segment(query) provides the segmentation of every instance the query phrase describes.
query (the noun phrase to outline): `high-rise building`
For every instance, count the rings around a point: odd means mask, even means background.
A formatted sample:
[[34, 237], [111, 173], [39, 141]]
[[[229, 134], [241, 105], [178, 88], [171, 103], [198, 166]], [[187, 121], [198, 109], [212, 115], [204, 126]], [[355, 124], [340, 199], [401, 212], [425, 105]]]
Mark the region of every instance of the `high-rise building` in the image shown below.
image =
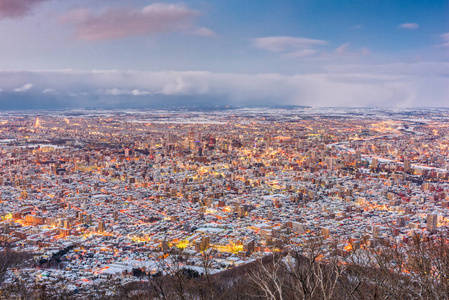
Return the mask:
[[172, 142], [173, 141], [173, 137], [171, 133], [172, 132], [166, 132], [165, 135], [165, 140], [167, 144]]
[[330, 229], [326, 227], [322, 227], [324, 228], [321, 228], [321, 234], [324, 238], [328, 238], [330, 235]]
[[307, 229], [306, 225], [304, 223], [296, 222], [292, 222], [292, 231], [300, 234], [304, 233]]
[[356, 152], [355, 157], [357, 161], [360, 161], [362, 157], [361, 150], [356, 150]]
[[380, 233], [380, 227], [377, 225], [375, 225], [372, 227], [373, 237], [379, 237]]
[[251, 253], [255, 251], [255, 243], [254, 239], [250, 239], [246, 240], [243, 244], [243, 251], [245, 251]]
[[406, 159], [404, 162], [404, 172], [409, 172], [411, 169], [411, 164], [410, 160]]
[[204, 238], [204, 235], [201, 239], [201, 241], [197, 241], [195, 244], [195, 247], [196, 251], [201, 252], [202, 252], [208, 249], [210, 245], [210, 237], [206, 236]]
[[375, 170], [378, 166], [378, 159], [377, 158], [373, 158], [372, 161], [371, 167], [372, 166]]
[[64, 219], [63, 222], [63, 224], [64, 228], [69, 229], [71, 228], [71, 224], [69, 220], [68, 219]]
[[104, 221], [100, 221], [99, 223], [98, 230], [100, 233], [104, 232], [105, 230], [105, 223]]
[[437, 214], [428, 214], [427, 217], [427, 230], [429, 231], [433, 231], [437, 229]]
[[89, 225], [92, 223], [92, 215], [88, 214], [90, 215], [86, 215], [85, 219], [85, 223]]

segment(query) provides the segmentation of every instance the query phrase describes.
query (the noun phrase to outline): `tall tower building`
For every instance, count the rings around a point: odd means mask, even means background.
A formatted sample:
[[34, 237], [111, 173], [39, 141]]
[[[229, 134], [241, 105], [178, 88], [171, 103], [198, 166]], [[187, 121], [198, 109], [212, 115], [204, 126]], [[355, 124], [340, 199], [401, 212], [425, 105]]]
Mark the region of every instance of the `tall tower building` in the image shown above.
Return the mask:
[[404, 172], [409, 172], [411, 169], [411, 164], [410, 160], [406, 159], [404, 162]]
[[378, 166], [378, 159], [377, 158], [373, 158], [372, 160], [372, 164], [371, 164], [374, 169], [376, 169]]
[[362, 157], [361, 150], [356, 150], [356, 154], [355, 157], [357, 161], [360, 161]]
[[428, 214], [427, 217], [427, 230], [429, 231], [433, 231], [437, 229], [437, 214]]
[[104, 221], [100, 221], [99, 223], [98, 230], [101, 234], [102, 233], [105, 231], [105, 223]]

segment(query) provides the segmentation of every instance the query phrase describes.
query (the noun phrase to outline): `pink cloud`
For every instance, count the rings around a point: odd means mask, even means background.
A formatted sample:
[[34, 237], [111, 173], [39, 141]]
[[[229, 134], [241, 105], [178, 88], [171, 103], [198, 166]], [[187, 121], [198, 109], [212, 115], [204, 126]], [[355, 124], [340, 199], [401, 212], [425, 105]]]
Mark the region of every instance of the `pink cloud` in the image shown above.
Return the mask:
[[22, 17], [29, 13], [34, 7], [38, 3], [47, 1], [49, 0], [0, 0], [0, 18], [13, 18]]
[[115, 39], [131, 36], [189, 30], [192, 27], [193, 19], [199, 15], [198, 11], [187, 8], [182, 5], [176, 4], [155, 3], [145, 7], [141, 10], [137, 10], [129, 7], [110, 9], [100, 14], [95, 14], [87, 9], [76, 9], [60, 17], [61, 23], [72, 24], [75, 26], [75, 38], [92, 41]]

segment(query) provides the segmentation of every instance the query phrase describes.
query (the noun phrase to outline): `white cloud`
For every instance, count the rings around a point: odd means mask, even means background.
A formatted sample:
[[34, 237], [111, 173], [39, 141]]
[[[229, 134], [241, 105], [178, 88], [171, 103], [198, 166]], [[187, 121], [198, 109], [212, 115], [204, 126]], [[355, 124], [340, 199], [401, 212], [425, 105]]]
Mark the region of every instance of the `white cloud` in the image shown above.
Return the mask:
[[114, 96], [130, 94], [130, 92], [116, 88], [111, 88], [113, 89], [106, 89], [105, 92], [106, 95], [110, 95]]
[[449, 63], [428, 61], [430, 62], [408, 63], [396, 63], [392, 64], [370, 65], [330, 65], [326, 67], [326, 71], [341, 74], [375, 74], [416, 77], [418, 78], [431, 77], [449, 77]]
[[305, 38], [300, 37], [278, 36], [267, 37], [257, 38], [253, 39], [253, 43], [254, 47], [272, 52], [280, 53], [281, 56], [285, 58], [303, 58], [312, 56], [318, 53], [316, 47], [327, 45], [329, 41], [315, 39]]
[[355, 51], [350, 49], [351, 46], [350, 43], [347, 43], [343, 44], [334, 50], [334, 54], [335, 54], [338, 56], [350, 56], [354, 57], [358, 56], [362, 56], [370, 54], [370, 52], [368, 48], [364, 47], [359, 50], [360, 51]]
[[398, 27], [402, 29], [415, 30], [419, 28], [419, 24], [415, 23], [402, 23], [404, 24], [400, 24]]
[[41, 92], [44, 94], [55, 94], [56, 92], [56, 90], [48, 88], [45, 89]]
[[440, 35], [440, 36], [443, 41], [443, 43], [437, 46], [444, 47], [449, 47], [449, 32], [445, 33]]
[[25, 92], [29, 90], [33, 87], [33, 84], [29, 83], [22, 85], [21, 87], [17, 88], [14, 89], [14, 92]]
[[145, 91], [141, 91], [137, 89], [135, 89], [130, 93], [134, 96], [138, 96], [151, 95], [152, 93]]
[[153, 93], [146, 91], [142, 91], [138, 89], [128, 90], [116, 88], [112, 88], [114, 89], [106, 89], [104, 93], [107, 95], [117, 96], [122, 95], [126, 95], [141, 96], [150, 95]]
[[254, 46], [258, 48], [274, 52], [278, 52], [289, 51], [297, 49], [306, 48], [310, 48], [316, 46], [325, 45], [329, 42], [322, 40], [314, 39], [298, 37], [280, 36], [273, 36], [269, 37], [255, 38], [254, 41]]

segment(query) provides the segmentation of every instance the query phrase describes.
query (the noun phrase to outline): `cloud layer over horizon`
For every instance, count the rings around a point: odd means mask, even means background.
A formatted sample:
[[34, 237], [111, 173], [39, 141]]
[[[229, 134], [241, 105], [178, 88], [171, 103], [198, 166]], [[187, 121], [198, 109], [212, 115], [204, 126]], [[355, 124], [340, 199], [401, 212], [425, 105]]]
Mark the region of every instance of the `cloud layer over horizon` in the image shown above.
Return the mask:
[[50, 98], [57, 102], [59, 107], [71, 107], [102, 106], [111, 103], [122, 105], [121, 101], [138, 100], [139, 106], [152, 105], [152, 99], [186, 97], [190, 102], [196, 98], [215, 104], [237, 105], [242, 104], [281, 104], [315, 106], [374, 106], [434, 106], [440, 103], [449, 103], [449, 63], [418, 63], [416, 64], [395, 64], [379, 66], [329, 66], [327, 73], [315, 73], [291, 75], [271, 74], [240, 74], [185, 71], [181, 72], [171, 71], [160, 72], [138, 71], [97, 70], [89, 71], [66, 70], [54, 71], [0, 71], [0, 109], [5, 101], [10, 101], [17, 97], [25, 97]]

